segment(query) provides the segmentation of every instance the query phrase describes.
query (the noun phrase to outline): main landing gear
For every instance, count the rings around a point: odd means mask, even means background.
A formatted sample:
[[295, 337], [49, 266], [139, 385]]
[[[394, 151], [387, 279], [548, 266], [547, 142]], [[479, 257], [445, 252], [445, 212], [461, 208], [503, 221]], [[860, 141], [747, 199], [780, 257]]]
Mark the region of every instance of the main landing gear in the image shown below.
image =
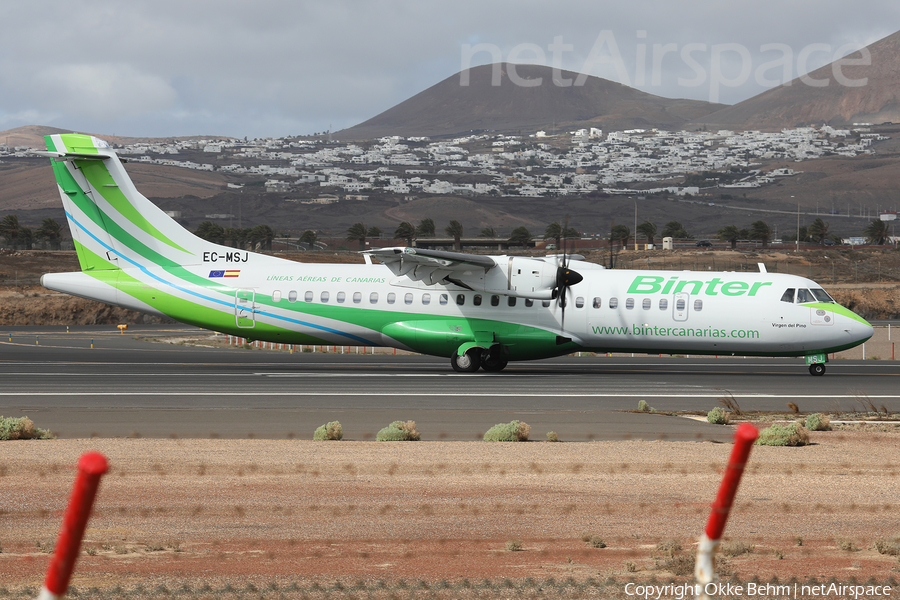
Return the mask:
[[500, 372], [508, 365], [508, 361], [500, 356], [495, 352], [486, 351], [481, 348], [475, 347], [469, 349], [462, 354], [455, 354], [451, 359], [451, 365], [455, 372], [475, 372], [480, 368], [487, 372]]
[[825, 364], [821, 363], [815, 363], [809, 365], [809, 371], [811, 375], [816, 376], [821, 376], [825, 374], [826, 369]]

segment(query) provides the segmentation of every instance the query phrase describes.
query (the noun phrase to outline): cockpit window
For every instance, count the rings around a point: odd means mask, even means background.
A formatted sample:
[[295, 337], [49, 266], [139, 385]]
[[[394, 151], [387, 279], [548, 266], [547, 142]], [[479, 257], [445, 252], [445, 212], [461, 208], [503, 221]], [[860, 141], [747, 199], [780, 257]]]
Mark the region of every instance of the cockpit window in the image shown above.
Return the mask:
[[824, 290], [820, 288], [811, 288], [811, 292], [819, 302], [828, 303], [833, 303], [835, 302], [831, 296]]
[[795, 288], [790, 288], [786, 290], [781, 298], [781, 302], [794, 303]]
[[815, 299], [809, 290], [801, 287], [798, 291], [797, 296], [796, 303], [801, 304], [806, 303], [815, 302]]

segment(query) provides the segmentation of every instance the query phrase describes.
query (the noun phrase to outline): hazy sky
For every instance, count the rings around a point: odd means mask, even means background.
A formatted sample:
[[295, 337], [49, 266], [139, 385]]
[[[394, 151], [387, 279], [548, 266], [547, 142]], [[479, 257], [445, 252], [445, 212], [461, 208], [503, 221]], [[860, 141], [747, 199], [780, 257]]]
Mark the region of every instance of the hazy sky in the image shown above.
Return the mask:
[[453, 1], [397, 0], [351, 1], [253, 0], [145, 0], [111, 1], [46, 0], [42, 2], [2, 2], [0, 9], [4, 48], [0, 60], [0, 130], [32, 124], [110, 135], [143, 136], [217, 135], [247, 137], [297, 135], [346, 128], [370, 118], [466, 67], [500, 60], [521, 63], [535, 62], [612, 79], [657, 95], [735, 103], [871, 43], [900, 29], [900, 4], [895, 0], [869, 0], [852, 4], [835, 0], [758, 0], [738, 3], [721, 0], [661, 0]]

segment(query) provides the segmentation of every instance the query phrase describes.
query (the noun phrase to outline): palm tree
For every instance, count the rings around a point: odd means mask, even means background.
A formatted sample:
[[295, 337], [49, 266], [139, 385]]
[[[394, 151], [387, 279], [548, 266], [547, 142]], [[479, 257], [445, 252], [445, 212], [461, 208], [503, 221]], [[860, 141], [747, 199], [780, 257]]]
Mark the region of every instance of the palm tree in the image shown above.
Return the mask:
[[610, 237], [610, 243], [620, 242], [622, 247], [625, 248], [631, 235], [630, 228], [622, 224], [612, 226]]
[[461, 251], [461, 238], [463, 234], [463, 226], [456, 220], [451, 220], [449, 224], [445, 229], [446, 234], [454, 238], [454, 247], [457, 251]]
[[8, 214], [0, 222], [0, 235], [3, 235], [8, 246], [15, 246], [19, 239], [21, 227], [19, 223], [17, 215], [12, 214]]
[[824, 244], [824, 240], [828, 237], [829, 229], [829, 225], [820, 218], [818, 218], [808, 227], [808, 234], [814, 242], [820, 245]]
[[887, 222], [880, 219], [874, 219], [865, 227], [864, 232], [866, 236], [866, 242], [869, 244], [881, 245], [886, 244], [889, 238], [888, 226]]
[[761, 220], [759, 220], [751, 224], [750, 231], [750, 239], [758, 240], [761, 241], [763, 249], [767, 248], [768, 243], [771, 238], [772, 232], [771, 228], [768, 224]]
[[645, 221], [637, 226], [636, 233], [645, 236], [647, 239], [647, 243], [651, 245], [654, 243], [654, 239], [657, 233], [657, 226], [649, 221]]
[[741, 231], [734, 225], [730, 225], [718, 230], [717, 238], [723, 241], [727, 241], [731, 243], [731, 249], [734, 250], [738, 239], [741, 239]]
[[493, 227], [486, 227], [481, 230], [479, 237], [492, 238], [497, 238], [497, 233]]
[[52, 250], [59, 250], [62, 237], [62, 226], [52, 218], [43, 219], [41, 227], [34, 233], [37, 238], [47, 240], [50, 244]]
[[315, 249], [315, 244], [317, 240], [317, 233], [312, 230], [306, 230], [299, 238], [298, 242], [302, 244], [307, 244], [310, 250]]
[[409, 222], [402, 222], [397, 228], [394, 233], [394, 237], [397, 239], [403, 239], [408, 247], [413, 245], [413, 241], [416, 237], [416, 228]]
[[665, 226], [661, 234], [662, 237], [668, 237], [684, 239], [690, 239], [692, 237], [680, 222], [674, 221], [670, 221]]
[[509, 244], [521, 244], [525, 249], [532, 238], [532, 236], [525, 226], [520, 226], [513, 230], [509, 239]]
[[269, 225], [261, 224], [253, 228], [250, 232], [250, 241], [255, 246], [259, 245], [260, 248], [264, 250], [271, 251], [272, 247], [272, 242], [276, 235], [274, 230]]
[[225, 231], [223, 227], [210, 221], [203, 221], [194, 233], [196, 236], [208, 241], [219, 244], [224, 244], [225, 236]]
[[580, 237], [580, 232], [568, 226], [563, 227], [557, 222], [553, 222], [548, 225], [545, 231], [543, 238], [545, 240], [551, 239], [555, 240], [557, 249], [561, 249], [563, 245], [562, 242], [563, 239], [576, 238]]
[[368, 229], [364, 223], [359, 222], [352, 225], [347, 231], [346, 241], [358, 241], [360, 250], [365, 250], [365, 246]]
[[368, 229], [367, 236], [370, 238], [378, 238], [382, 235], [382, 230], [378, 227], [377, 226], [373, 226]]
[[431, 238], [435, 237], [435, 225], [433, 220], [429, 218], [424, 218], [426, 219], [421, 220], [416, 230], [417, 237], [422, 238]]

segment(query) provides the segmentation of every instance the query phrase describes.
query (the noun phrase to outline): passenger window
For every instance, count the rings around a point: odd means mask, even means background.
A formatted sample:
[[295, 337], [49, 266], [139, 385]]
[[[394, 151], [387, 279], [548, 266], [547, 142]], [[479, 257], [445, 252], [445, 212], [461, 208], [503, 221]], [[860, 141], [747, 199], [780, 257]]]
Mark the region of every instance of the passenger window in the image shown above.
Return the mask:
[[337, 293], [337, 295], [336, 299], [338, 303], [343, 303], [345, 302], [346, 296], [345, 292], [342, 291]]
[[686, 306], [686, 302], [683, 298], [679, 298], [676, 302], [676, 310], [679, 311], [684, 311]]
[[288, 302], [293, 303], [297, 301], [298, 297], [298, 292], [293, 290], [289, 292], [288, 297]]
[[618, 299], [614, 297], [610, 299], [608, 305], [610, 309], [616, 309], [618, 305]]
[[304, 298], [305, 302], [312, 302], [313, 300], [313, 292], [308, 290], [305, 294]]
[[625, 305], [626, 309], [631, 310], [634, 308], [635, 303], [633, 298], [628, 298], [626, 299], [626, 303]]
[[441, 306], [448, 304], [449, 299], [448, 294], [440, 294], [439, 298], [439, 302]]
[[361, 302], [361, 298], [362, 298], [361, 292], [354, 292], [353, 295], [353, 303], [358, 304]]
[[411, 293], [406, 293], [404, 297], [404, 302], [407, 306], [408, 305], [412, 304], [413, 300], [413, 294]]
[[542, 303], [542, 307], [547, 308], [549, 308], [551, 305], [551, 301], [549, 300], [543, 300]]
[[601, 308], [602, 304], [601, 298], [599, 297], [594, 297], [592, 303], [592, 307], [596, 309], [597, 309]]
[[330, 297], [330, 293], [327, 291], [323, 291], [320, 296], [320, 300], [322, 303], [326, 303], [329, 301]]
[[585, 301], [584, 303], [584, 298], [579, 296], [580, 297], [576, 297], [575, 306], [580, 309], [584, 307]]
[[642, 309], [647, 310], [651, 309], [651, 303], [652, 305], [651, 299], [645, 297], [642, 301]]
[[386, 300], [388, 304], [394, 304], [396, 299], [396, 294], [392, 292], [391, 292], [387, 295]]
[[422, 305], [426, 305], [430, 304], [430, 294], [425, 292], [422, 296]]
[[370, 300], [369, 300], [371, 304], [376, 304], [378, 301], [379, 296], [378, 292], [371, 292], [370, 296]]
[[517, 306], [516, 305], [517, 301], [516, 297], [510, 296], [508, 298], [508, 306], [513, 307]]
[[702, 299], [695, 299], [693, 307], [694, 311], [702, 311], [703, 307], [703, 303]]
[[282, 292], [279, 290], [275, 290], [277, 291], [273, 291], [272, 298], [273, 302], [280, 302], [280, 301], [282, 297]]
[[534, 303], [535, 302], [531, 299], [525, 299], [525, 306], [528, 307], [533, 307]]
[[478, 306], [480, 306], [482, 302], [482, 296], [479, 294], [475, 294], [473, 300], [473, 305]]
[[786, 290], [781, 298], [781, 302], [794, 303], [795, 288], [790, 288]]
[[815, 300], [811, 293], [806, 289], [800, 288], [797, 292], [797, 298], [796, 302], [799, 304], [804, 303], [814, 302]]
[[491, 306], [499, 306], [499, 304], [500, 300], [499, 295], [493, 295], [492, 294], [490, 304], [491, 302]]
[[668, 300], [665, 298], [661, 298], [659, 302], [659, 309], [662, 310], [666, 310], [668, 305]]
[[456, 298], [456, 301], [457, 305], [461, 305], [460, 306], [465, 304], [465, 295], [463, 294], [458, 294]]

